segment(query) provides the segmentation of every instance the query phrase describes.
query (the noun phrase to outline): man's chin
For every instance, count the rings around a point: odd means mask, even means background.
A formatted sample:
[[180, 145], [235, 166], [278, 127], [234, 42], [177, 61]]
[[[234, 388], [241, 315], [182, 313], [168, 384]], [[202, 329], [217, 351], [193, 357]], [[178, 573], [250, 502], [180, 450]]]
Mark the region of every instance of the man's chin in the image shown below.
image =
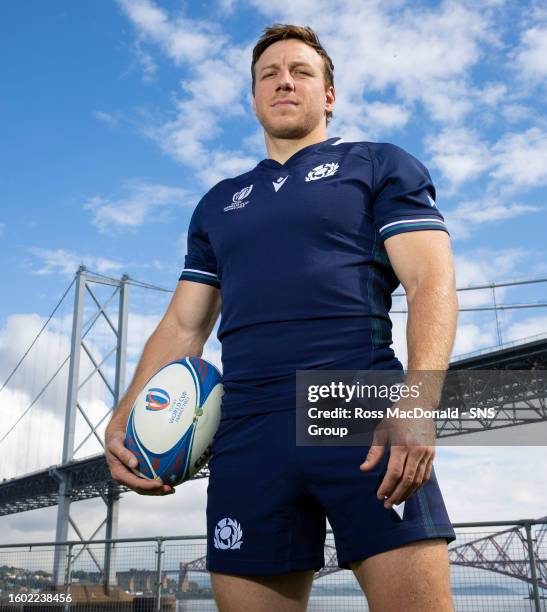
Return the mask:
[[263, 126], [265, 130], [271, 137], [281, 139], [295, 139], [304, 138], [310, 131], [310, 126], [299, 124], [291, 124], [287, 123], [282, 125], [265, 125]]

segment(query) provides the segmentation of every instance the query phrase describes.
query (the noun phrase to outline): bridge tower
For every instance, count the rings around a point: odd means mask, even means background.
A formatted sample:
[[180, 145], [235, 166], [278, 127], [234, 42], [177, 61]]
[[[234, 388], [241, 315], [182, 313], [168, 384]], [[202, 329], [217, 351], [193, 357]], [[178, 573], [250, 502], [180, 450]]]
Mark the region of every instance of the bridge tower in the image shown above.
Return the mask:
[[[104, 443], [96, 430], [111, 412], [107, 413], [98, 423], [93, 424], [93, 419], [79, 402], [79, 392], [94, 375], [99, 375], [112, 397], [113, 410], [121, 399], [125, 386], [129, 283], [129, 278], [126, 274], [119, 280], [94, 275], [88, 272], [84, 266], [80, 266], [76, 275], [74, 308], [63, 446], [62, 465], [71, 464], [76, 453], [93, 434], [104, 451]], [[58, 482], [58, 507], [56, 527], [56, 543], [68, 540], [69, 523], [81, 540], [86, 539], [70, 515], [71, 501], [70, 471], [61, 471], [53, 468], [50, 472]], [[113, 539], [117, 537], [120, 488], [112, 481], [105, 490], [99, 493], [106, 506], [106, 516], [89, 539], [93, 539], [102, 527], [106, 528], [105, 539]], [[84, 338], [102, 317], [113, 334], [114, 346], [98, 364]], [[106, 589], [116, 584], [115, 567], [115, 548], [110, 544], [106, 544], [103, 568], [88, 546], [85, 547], [103, 576], [103, 583]], [[63, 585], [67, 566], [67, 546], [60, 545], [55, 548], [53, 571], [53, 584]], [[78, 410], [91, 430], [75, 449], [75, 425]], [[80, 358], [83, 350], [92, 363], [93, 369], [86, 379], [80, 382]], [[112, 286], [113, 291], [109, 298], [102, 303], [93, 287], [97, 284]], [[115, 353], [115, 368], [114, 381], [110, 380], [104, 363]], [[95, 311], [84, 331], [84, 315], [87, 297]], [[117, 297], [117, 321], [113, 321], [106, 309]]]

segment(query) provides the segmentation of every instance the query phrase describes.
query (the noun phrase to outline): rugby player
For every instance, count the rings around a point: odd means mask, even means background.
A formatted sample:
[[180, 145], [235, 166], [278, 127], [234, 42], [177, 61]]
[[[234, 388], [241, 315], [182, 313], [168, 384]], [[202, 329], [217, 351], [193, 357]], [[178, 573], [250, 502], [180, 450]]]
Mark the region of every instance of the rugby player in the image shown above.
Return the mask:
[[455, 538], [433, 470], [434, 444], [413, 443], [413, 429], [404, 430], [403, 443], [360, 446], [297, 446], [295, 442], [295, 371], [309, 369], [403, 369], [391, 347], [390, 295], [400, 282], [405, 289], [408, 306], [407, 338], [409, 370], [446, 370], [454, 340], [458, 308], [449, 235], [435, 201], [435, 190], [426, 167], [404, 150], [389, 143], [351, 142], [326, 134], [335, 103], [332, 61], [311, 28], [276, 23], [266, 29], [252, 52], [252, 108], [262, 127], [268, 157], [247, 173], [218, 182], [198, 203], [190, 223], [185, 266], [168, 309], [146, 345], [133, 380], [106, 430], [107, 458], [113, 478], [142, 494], [163, 495], [174, 491], [167, 485], [138, 478], [127, 468], [136, 458], [123, 446], [125, 426], [132, 403], [150, 376], [167, 362], [185, 355], [199, 355], [221, 312], [218, 337], [222, 344], [224, 394], [220, 426], [213, 443], [207, 503], [207, 563], [217, 604], [222, 611], [305, 611], [315, 571], [323, 566], [327, 517], [333, 530], [339, 566], [353, 571], [373, 611], [452, 611], [447, 543]]

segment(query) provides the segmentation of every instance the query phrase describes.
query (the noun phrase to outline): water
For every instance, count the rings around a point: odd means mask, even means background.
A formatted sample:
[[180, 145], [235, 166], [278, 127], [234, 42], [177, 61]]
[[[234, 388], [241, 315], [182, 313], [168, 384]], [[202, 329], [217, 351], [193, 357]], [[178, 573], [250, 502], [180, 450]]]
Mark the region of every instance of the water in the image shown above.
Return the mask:
[[[530, 612], [534, 609], [530, 601], [518, 595], [505, 595], [501, 597], [477, 595], [473, 596], [458, 596], [454, 597], [455, 612]], [[366, 601], [362, 595], [326, 596], [310, 597], [307, 612], [368, 612]], [[177, 603], [176, 612], [215, 612], [217, 608], [213, 600], [191, 600]], [[544, 600], [544, 610], [547, 610]]]

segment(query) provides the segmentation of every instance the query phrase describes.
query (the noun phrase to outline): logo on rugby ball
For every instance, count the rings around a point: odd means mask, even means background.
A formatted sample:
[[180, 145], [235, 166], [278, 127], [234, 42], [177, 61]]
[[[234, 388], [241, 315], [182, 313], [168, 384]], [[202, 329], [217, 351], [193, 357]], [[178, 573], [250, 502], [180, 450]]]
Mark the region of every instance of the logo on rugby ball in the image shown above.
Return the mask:
[[232, 518], [222, 518], [217, 524], [215, 528], [214, 539], [214, 544], [215, 548], [223, 550], [230, 549], [239, 549], [243, 543], [242, 538], [242, 529], [240, 524]]
[[153, 411], [157, 411], [162, 410], [170, 406], [171, 401], [169, 393], [165, 390], [160, 388], [152, 388], [147, 391], [145, 404], [146, 410]]

